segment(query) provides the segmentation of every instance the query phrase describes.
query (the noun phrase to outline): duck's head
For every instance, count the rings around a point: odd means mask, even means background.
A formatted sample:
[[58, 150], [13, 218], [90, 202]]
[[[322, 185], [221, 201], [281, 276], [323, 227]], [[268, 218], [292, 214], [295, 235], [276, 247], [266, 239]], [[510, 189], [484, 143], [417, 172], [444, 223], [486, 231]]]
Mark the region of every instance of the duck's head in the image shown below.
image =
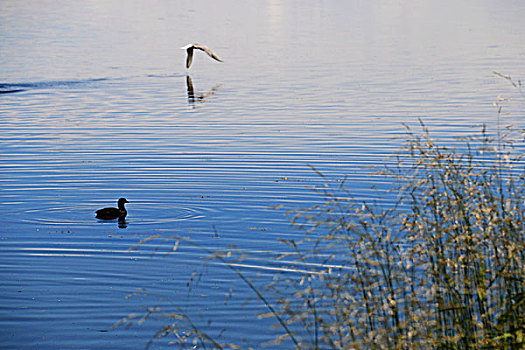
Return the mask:
[[123, 206], [125, 203], [129, 203], [129, 201], [125, 198], [121, 197], [123, 198], [119, 198], [118, 203], [119, 206]]

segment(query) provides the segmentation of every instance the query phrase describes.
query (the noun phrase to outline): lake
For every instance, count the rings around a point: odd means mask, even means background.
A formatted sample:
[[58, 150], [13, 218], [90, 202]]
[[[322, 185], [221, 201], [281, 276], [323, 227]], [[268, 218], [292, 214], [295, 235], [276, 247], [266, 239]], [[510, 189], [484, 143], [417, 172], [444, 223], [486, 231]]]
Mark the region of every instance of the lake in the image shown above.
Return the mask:
[[[334, 181], [347, 176], [346, 184], [358, 200], [375, 200], [387, 207], [395, 198], [384, 192], [392, 186], [370, 173], [369, 166], [377, 166], [403, 143], [404, 124], [417, 128], [419, 118], [445, 143], [479, 130], [484, 122], [493, 133], [498, 124], [496, 97], [519, 97], [519, 91], [493, 71], [510, 76], [516, 81], [525, 78], [525, 1], [480, 0], [407, 2], [391, 0], [353, 1], [94, 1], [26, 1], [0, 1], [0, 348], [24, 349], [142, 349], [166, 320], [150, 319], [139, 327], [108, 329], [123, 317], [153, 307], [183, 311], [221, 341], [245, 341], [255, 347], [279, 333], [269, 327], [273, 320], [258, 320], [256, 314], [264, 310], [241, 280], [221, 265], [202, 266], [209, 250], [236, 247], [251, 256], [239, 268], [259, 282], [286, 268], [286, 261], [273, 261], [285, 248], [277, 239], [300, 239], [304, 233], [292, 227], [287, 211], [309, 207], [323, 200], [311, 187], [324, 183], [312, 166]], [[98, 221], [94, 216], [95, 209], [115, 205], [119, 196], [129, 199], [126, 223]], [[225, 62], [218, 62], [197, 51], [191, 69], [185, 69], [185, 51], [179, 47], [195, 42], [207, 45]], [[525, 127], [523, 100], [509, 106], [499, 123]], [[202, 247], [183, 244], [171, 255], [162, 254], [172, 246], [171, 236], [187, 237]], [[136, 249], [128, 249], [154, 234], [159, 237]], [[206, 272], [198, 284], [192, 277], [193, 271]], [[170, 348], [166, 341], [156, 341], [153, 348]]]

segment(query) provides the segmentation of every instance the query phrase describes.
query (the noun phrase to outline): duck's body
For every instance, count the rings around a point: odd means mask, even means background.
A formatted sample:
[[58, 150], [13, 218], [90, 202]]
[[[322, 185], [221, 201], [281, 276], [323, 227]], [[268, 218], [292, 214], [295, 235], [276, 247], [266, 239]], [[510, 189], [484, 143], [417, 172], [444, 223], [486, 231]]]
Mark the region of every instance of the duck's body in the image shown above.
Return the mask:
[[186, 68], [189, 68], [192, 62], [193, 58], [193, 53], [194, 49], [197, 49], [205, 52], [211, 57], [216, 60], [220, 62], [223, 62], [213, 51], [206, 46], [205, 45], [195, 44], [190, 44], [183, 47], [181, 47], [181, 49], [185, 49], [187, 53]]
[[124, 198], [120, 198], [118, 201], [118, 208], [111, 207], [100, 209], [96, 211], [96, 218], [104, 220], [113, 220], [119, 218], [125, 218], [127, 215], [127, 211], [125, 207], [125, 203], [130, 203]]

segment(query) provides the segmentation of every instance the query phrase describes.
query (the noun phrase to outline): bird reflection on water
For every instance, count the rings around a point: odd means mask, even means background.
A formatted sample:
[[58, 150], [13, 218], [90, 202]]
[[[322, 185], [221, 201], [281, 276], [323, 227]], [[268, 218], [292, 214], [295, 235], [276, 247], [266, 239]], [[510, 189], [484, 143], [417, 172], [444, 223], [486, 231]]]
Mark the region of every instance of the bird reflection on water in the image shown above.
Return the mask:
[[118, 220], [118, 227], [124, 229], [122, 228], [127, 228], [127, 225], [128, 223], [124, 217], [120, 217]]
[[221, 84], [215, 85], [213, 88], [206, 92], [197, 92], [196, 94], [191, 77], [188, 75], [186, 75], [186, 83], [187, 89], [188, 103], [193, 106], [195, 102], [203, 102], [210, 97], [215, 94], [218, 89], [220, 88]]
[[116, 220], [118, 227], [118, 228], [123, 229], [127, 228], [129, 223], [126, 219], [125, 217], [119, 217], [119, 218], [111, 220], [100, 220], [99, 218], [99, 222], [104, 223], [114, 223]]

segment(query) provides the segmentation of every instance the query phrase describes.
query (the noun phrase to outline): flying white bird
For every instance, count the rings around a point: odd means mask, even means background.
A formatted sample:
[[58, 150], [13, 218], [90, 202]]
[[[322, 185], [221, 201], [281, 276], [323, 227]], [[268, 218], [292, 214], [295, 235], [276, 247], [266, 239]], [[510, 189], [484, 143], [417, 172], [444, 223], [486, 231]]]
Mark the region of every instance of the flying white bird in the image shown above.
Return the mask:
[[204, 45], [194, 44], [190, 44], [183, 47], [181, 47], [181, 49], [185, 49], [187, 53], [186, 68], [189, 68], [192, 62], [193, 58], [193, 53], [194, 49], [197, 49], [205, 52], [211, 57], [216, 60], [220, 62], [223, 62], [213, 51], [206, 46]]

